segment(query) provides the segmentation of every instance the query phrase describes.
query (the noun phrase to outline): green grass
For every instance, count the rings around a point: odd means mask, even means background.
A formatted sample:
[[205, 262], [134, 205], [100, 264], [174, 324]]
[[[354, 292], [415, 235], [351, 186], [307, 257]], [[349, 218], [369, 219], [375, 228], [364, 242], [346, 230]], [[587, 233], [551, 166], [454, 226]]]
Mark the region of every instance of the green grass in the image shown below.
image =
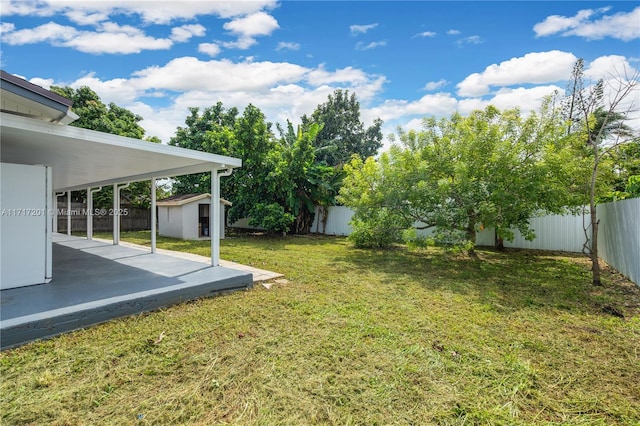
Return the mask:
[[[182, 304], [156, 312], [122, 319], [4, 352], [0, 356], [0, 424], [109, 424], [390, 425], [558, 424], [601, 425], [637, 425], [640, 421], [640, 289], [609, 270], [604, 273], [604, 287], [591, 287], [588, 262], [581, 256], [525, 251], [479, 251], [480, 261], [437, 249], [414, 251], [401, 247], [386, 251], [356, 250], [342, 238], [234, 236], [222, 241], [222, 258], [284, 273], [291, 283]], [[160, 238], [158, 247], [209, 255], [209, 242], [189, 242]], [[123, 240], [146, 244], [148, 233], [123, 234]], [[612, 308], [625, 314], [623, 319], [610, 314]]]

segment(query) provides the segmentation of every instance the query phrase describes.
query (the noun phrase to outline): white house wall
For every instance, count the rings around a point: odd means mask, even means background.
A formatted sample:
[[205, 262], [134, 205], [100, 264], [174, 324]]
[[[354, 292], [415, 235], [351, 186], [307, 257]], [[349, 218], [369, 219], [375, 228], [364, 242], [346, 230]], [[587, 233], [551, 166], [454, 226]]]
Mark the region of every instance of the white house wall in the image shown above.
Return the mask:
[[49, 237], [51, 230], [47, 225], [47, 220], [50, 216], [53, 206], [47, 206], [47, 200], [51, 191], [51, 182], [47, 178], [48, 172], [47, 167], [0, 163], [0, 240], [0, 288], [5, 289], [45, 283], [48, 277], [47, 270], [51, 262], [51, 241]]

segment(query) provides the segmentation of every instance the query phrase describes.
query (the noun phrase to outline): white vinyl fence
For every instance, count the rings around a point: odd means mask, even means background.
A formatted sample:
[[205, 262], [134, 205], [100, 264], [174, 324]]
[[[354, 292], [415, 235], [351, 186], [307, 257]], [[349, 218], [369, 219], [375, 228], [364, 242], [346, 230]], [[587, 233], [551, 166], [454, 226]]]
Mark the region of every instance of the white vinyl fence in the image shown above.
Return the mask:
[[[640, 198], [632, 199], [597, 205], [598, 218], [600, 222], [598, 247], [601, 258], [636, 284], [640, 284]], [[551, 215], [532, 218], [530, 222], [537, 237], [532, 241], [526, 241], [517, 230], [514, 240], [510, 242], [505, 241], [506, 247], [574, 252], [582, 252], [586, 240], [584, 225], [589, 225], [591, 218], [587, 215], [568, 216]], [[352, 232], [349, 222], [353, 215], [353, 210], [343, 206], [331, 206], [324, 231], [321, 223], [315, 221], [310, 231], [333, 235], [347, 236]], [[486, 229], [477, 235], [477, 245], [494, 245], [494, 229]], [[429, 236], [430, 230], [420, 231], [421, 235]], [[316, 209], [316, 219], [320, 215]]]

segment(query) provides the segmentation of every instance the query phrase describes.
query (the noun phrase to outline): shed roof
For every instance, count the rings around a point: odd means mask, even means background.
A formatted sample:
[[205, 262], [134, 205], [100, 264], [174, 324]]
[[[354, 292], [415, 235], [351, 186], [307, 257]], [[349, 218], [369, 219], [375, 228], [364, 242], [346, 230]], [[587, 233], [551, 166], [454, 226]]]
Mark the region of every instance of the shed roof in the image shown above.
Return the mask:
[[[180, 194], [168, 197], [158, 201], [157, 204], [159, 206], [179, 206], [202, 200], [210, 198], [212, 194], [206, 193], [202, 194]], [[220, 203], [231, 207], [232, 203], [220, 197]]]

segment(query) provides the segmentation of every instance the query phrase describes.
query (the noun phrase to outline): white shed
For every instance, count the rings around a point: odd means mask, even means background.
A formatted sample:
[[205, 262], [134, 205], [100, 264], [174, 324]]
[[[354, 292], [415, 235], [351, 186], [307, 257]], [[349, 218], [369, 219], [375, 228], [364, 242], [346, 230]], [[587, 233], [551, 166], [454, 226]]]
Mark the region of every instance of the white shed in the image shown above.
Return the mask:
[[[157, 202], [158, 210], [158, 223], [160, 235], [188, 240], [210, 239], [209, 221], [210, 209], [211, 195], [207, 193], [205, 194], [191, 194], [177, 195], [166, 198]], [[220, 234], [222, 240], [225, 236], [225, 207], [233, 205], [228, 201], [220, 198], [220, 214], [219, 218]]]

